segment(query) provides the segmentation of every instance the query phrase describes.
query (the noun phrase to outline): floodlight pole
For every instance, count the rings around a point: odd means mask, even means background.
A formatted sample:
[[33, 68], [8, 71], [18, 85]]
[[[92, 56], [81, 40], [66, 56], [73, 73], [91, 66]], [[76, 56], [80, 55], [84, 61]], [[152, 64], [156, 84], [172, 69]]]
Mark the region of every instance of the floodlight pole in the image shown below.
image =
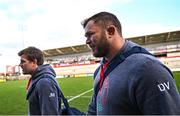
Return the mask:
[[24, 33], [27, 29], [27, 25], [21, 24], [20, 25], [20, 30], [22, 34], [22, 46], [24, 49], [25, 45], [25, 40]]
[[22, 23], [22, 43], [23, 41], [22, 46], [24, 49], [24, 25]]

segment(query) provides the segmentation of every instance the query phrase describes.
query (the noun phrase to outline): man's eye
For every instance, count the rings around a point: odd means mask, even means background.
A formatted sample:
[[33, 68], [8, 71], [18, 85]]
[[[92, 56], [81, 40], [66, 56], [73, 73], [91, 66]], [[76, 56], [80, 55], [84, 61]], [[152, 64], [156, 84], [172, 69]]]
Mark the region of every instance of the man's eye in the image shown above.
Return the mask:
[[26, 62], [23, 60], [20, 61], [21, 65], [22, 64]]
[[90, 38], [94, 33], [92, 31], [91, 33], [87, 33], [86, 36], [88, 38]]

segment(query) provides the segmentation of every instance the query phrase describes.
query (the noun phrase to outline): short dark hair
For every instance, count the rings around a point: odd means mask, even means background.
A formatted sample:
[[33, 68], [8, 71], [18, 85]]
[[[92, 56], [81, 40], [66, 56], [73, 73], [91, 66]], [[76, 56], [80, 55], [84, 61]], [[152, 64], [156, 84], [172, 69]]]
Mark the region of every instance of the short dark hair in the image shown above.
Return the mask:
[[43, 52], [39, 49], [35, 47], [29, 46], [31, 47], [28, 47], [22, 50], [18, 53], [18, 56], [27, 55], [27, 59], [31, 61], [34, 61], [36, 59], [37, 60], [37, 64], [38, 66], [43, 64], [44, 62], [44, 57]]
[[85, 19], [81, 24], [82, 24], [83, 28], [85, 28], [87, 24], [90, 20], [92, 20], [96, 23], [103, 27], [104, 28], [109, 25], [111, 24], [115, 26], [116, 27], [118, 32], [121, 37], [122, 35], [122, 31], [121, 24], [117, 17], [113, 14], [108, 12], [101, 12], [99, 13], [98, 13], [94, 15], [89, 18]]

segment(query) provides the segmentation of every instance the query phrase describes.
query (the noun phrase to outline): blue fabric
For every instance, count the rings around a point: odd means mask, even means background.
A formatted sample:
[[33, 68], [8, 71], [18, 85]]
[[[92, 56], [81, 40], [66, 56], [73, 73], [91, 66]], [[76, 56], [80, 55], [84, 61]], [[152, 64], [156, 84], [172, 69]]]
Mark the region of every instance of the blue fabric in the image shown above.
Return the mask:
[[137, 53], [133, 54], [126, 58], [123, 62], [117, 63], [122, 57], [120, 55], [128, 51], [132, 48], [137, 45], [127, 40], [125, 44], [119, 53], [110, 61], [110, 64], [105, 73], [106, 77], [103, 84], [102, 89], [96, 93], [96, 92], [100, 78], [100, 70], [98, 71], [94, 81], [94, 93], [91, 101], [88, 108], [88, 114], [93, 115], [104, 115], [137, 114], [168, 114], [180, 114], [180, 98], [175, 82], [169, 69], [160, 62], [154, 56], [142, 53]]
[[[106, 70], [104, 75], [105, 77], [113, 70], [115, 70], [113, 69], [125, 60], [125, 59], [131, 55], [139, 53], [144, 54], [152, 55], [152, 56], [154, 56], [150, 53], [145, 49], [139, 46], [136, 46], [132, 47], [129, 51], [122, 53], [120, 52], [116, 55], [118, 56], [113, 59], [112, 60], [109, 64]], [[95, 91], [95, 92], [96, 97], [99, 90], [99, 84], [101, 83], [98, 83], [96, 88]], [[100, 67], [103, 65], [101, 64], [97, 69], [94, 74], [94, 76], [95, 78], [97, 74], [100, 69]], [[102, 63], [103, 61], [105, 64], [105, 60], [103, 59]]]
[[54, 71], [50, 65], [42, 65], [40, 66], [39, 66], [32, 76], [32, 82], [27, 93], [27, 98], [26, 98], [29, 102], [29, 114], [32, 115], [57, 115], [61, 114], [61, 102], [59, 96], [60, 98], [59, 92], [60, 90], [56, 81], [55, 82], [55, 77], [56, 75]]

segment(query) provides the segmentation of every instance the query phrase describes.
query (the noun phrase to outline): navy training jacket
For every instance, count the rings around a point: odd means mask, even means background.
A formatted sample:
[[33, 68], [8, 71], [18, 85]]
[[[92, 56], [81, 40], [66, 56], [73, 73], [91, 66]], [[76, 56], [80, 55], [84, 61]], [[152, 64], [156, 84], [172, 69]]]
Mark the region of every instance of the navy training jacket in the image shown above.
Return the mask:
[[46, 64], [47, 65], [43, 65], [39, 66], [32, 76], [32, 81], [29, 88], [27, 92], [27, 99], [29, 103], [29, 112], [28, 110], [29, 115], [60, 115], [61, 113], [61, 109], [60, 92], [59, 94], [60, 89], [55, 79], [56, 75], [54, 70], [53, 69], [50, 65]]

